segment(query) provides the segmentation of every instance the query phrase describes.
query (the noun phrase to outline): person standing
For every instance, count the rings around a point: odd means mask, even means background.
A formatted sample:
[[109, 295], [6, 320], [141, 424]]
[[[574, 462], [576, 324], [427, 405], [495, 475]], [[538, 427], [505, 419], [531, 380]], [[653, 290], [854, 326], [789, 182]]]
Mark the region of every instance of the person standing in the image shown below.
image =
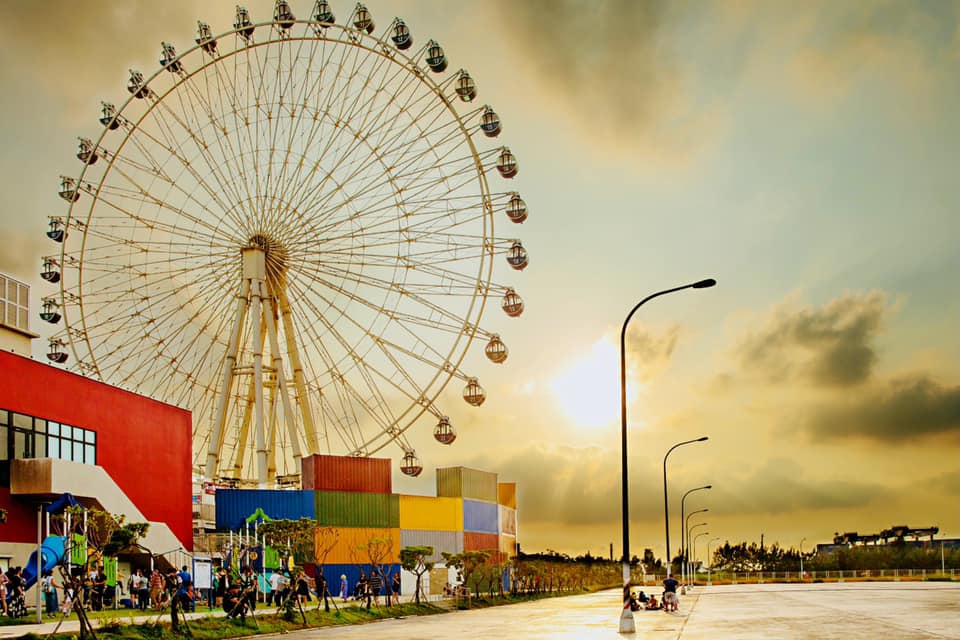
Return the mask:
[[677, 611], [679, 599], [677, 594], [677, 590], [679, 583], [676, 579], [669, 575], [663, 582], [664, 590], [663, 599], [663, 607], [665, 611]]
[[342, 574], [340, 580], [340, 589], [339, 594], [343, 602], [346, 602], [348, 595], [348, 584], [347, 579], [345, 574]]
[[163, 599], [164, 585], [164, 577], [156, 567], [152, 572], [149, 580], [150, 598], [152, 606], [157, 609], [161, 608], [161, 603]]
[[41, 590], [44, 596], [45, 604], [45, 612], [48, 617], [56, 617], [59, 607], [57, 589], [61, 586], [55, 582], [52, 571], [48, 571], [43, 574], [41, 582]]
[[241, 591], [241, 597], [245, 599], [247, 603], [247, 607], [251, 610], [255, 610], [256, 606], [258, 582], [252, 567], [248, 565], [244, 565], [241, 570], [241, 575], [238, 582], [238, 585]]
[[382, 578], [377, 570], [372, 570], [368, 582], [368, 591], [369, 595], [368, 599], [367, 608], [370, 608], [370, 599], [371, 597], [375, 606], [379, 607], [379, 596], [383, 586]]
[[138, 609], [142, 611], [146, 610], [150, 601], [150, 582], [141, 569], [137, 569], [135, 575], [135, 583], [137, 598]]
[[399, 571], [393, 574], [391, 585], [392, 591], [392, 604], [399, 605], [399, 597], [401, 593], [401, 576]]

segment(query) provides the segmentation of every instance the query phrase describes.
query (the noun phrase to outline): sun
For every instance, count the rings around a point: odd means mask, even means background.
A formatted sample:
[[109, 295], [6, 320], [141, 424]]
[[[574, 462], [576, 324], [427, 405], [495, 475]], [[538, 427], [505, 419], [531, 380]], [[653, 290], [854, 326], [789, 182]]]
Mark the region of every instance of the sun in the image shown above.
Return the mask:
[[[552, 381], [550, 386], [560, 407], [580, 428], [595, 428], [616, 422], [620, 414], [619, 353], [616, 347], [606, 338], [602, 338], [594, 344], [586, 356], [562, 372]], [[628, 404], [634, 393], [633, 386], [628, 384], [627, 392]]]

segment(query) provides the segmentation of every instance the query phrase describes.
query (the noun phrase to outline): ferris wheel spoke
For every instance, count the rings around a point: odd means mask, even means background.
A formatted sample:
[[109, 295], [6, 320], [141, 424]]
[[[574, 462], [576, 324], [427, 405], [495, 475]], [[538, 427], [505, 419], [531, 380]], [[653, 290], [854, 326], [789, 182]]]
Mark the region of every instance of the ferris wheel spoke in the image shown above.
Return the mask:
[[[166, 130], [161, 130], [161, 134], [165, 139], [162, 140], [142, 127], [138, 127], [131, 132], [127, 139], [153, 168], [149, 173], [155, 177], [160, 176], [170, 184], [176, 184], [180, 181], [174, 179], [161, 169], [162, 161], [154, 157], [149, 148], [150, 143], [167, 153], [169, 158], [175, 159], [192, 179], [194, 183], [200, 187], [211, 201], [218, 204], [222, 211], [229, 211], [229, 207], [223, 201], [219, 192], [212, 189], [196, 170], [193, 163], [186, 157], [185, 152], [179, 145], [174, 146], [166, 137]], [[205, 208], [203, 203], [199, 203], [201, 208]]]
[[[229, 155], [223, 152], [220, 132], [216, 131], [213, 138], [218, 141], [212, 144], [203, 136], [204, 128], [198, 126], [192, 127], [164, 102], [156, 109], [157, 113], [156, 123], [167, 139], [176, 140], [182, 156], [188, 155], [182, 146], [186, 143], [191, 144], [196, 158], [201, 159], [207, 170], [208, 179], [195, 170], [192, 162], [188, 169], [199, 187], [218, 204], [222, 214], [235, 217], [235, 223], [241, 223], [242, 219], [228, 203], [224, 201], [220, 194], [237, 203], [243, 202], [238, 186], [240, 181], [230, 175]], [[180, 141], [175, 134], [178, 129], [186, 135], [186, 140]], [[178, 99], [183, 103], [183, 92], [177, 92]], [[174, 125], [167, 121], [167, 117], [172, 118]], [[215, 157], [216, 150], [220, 150], [219, 157]], [[195, 103], [190, 99], [191, 110]], [[210, 178], [216, 183], [210, 185]], [[185, 113], [187, 108], [182, 107]]]
[[[223, 104], [223, 89], [216, 91], [219, 101], [216, 106], [210, 94], [211, 88], [211, 79], [205, 71], [201, 77], [203, 81], [203, 90], [194, 80], [195, 76], [178, 84], [177, 94], [181, 104], [188, 104], [199, 129], [204, 126], [203, 119], [197, 116], [195, 105], [199, 104], [209, 126], [213, 127], [216, 134], [212, 136], [219, 158], [205, 158], [219, 184], [225, 181], [230, 183], [230, 190], [223, 189], [239, 203], [250, 200], [249, 181], [241, 157], [241, 149], [238, 142], [241, 137], [239, 125], [234, 114], [232, 129], [227, 126], [227, 112]], [[204, 181], [202, 185], [205, 191], [219, 194], [218, 190], [213, 189]], [[217, 88], [221, 87], [219, 73], [214, 73]], [[221, 209], [227, 212], [232, 211], [232, 207], [221, 204]], [[236, 215], [235, 223], [242, 224], [242, 220]], [[215, 110], [215, 106], [219, 107], [219, 119]], [[211, 147], [207, 146], [205, 150], [212, 154]], [[233, 143], [237, 138], [237, 146]]]

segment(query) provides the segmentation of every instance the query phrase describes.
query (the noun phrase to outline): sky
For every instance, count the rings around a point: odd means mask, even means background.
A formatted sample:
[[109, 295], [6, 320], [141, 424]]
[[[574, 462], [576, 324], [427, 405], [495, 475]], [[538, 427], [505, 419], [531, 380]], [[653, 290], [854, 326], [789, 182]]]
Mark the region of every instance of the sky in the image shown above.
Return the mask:
[[[627, 334], [631, 552], [664, 552], [662, 460], [672, 444], [706, 435], [710, 440], [676, 449], [668, 459], [672, 549], [679, 547], [680, 497], [687, 489], [712, 484], [687, 498], [687, 511], [704, 510], [700, 553], [708, 540], [757, 541], [807, 549], [844, 531], [873, 533], [893, 525], [939, 526], [942, 535], [960, 537], [960, 250], [960, 194], [955, 173], [960, 157], [960, 2], [728, 2], [373, 1], [367, 6], [382, 22], [401, 15], [417, 37], [441, 41], [453, 65], [471, 70], [483, 102], [494, 105], [522, 170], [515, 182], [531, 212], [521, 231], [531, 266], [514, 278], [527, 306], [522, 318], [489, 317], [511, 350], [503, 366], [473, 358], [489, 397], [480, 409], [459, 402], [460, 385], [449, 386], [450, 415], [460, 435], [452, 448], [433, 443], [427, 422], [409, 432], [427, 470], [415, 480], [395, 472], [395, 491], [428, 494], [433, 491], [432, 467], [462, 465], [494, 471], [519, 487], [519, 540], [523, 549], [620, 554], [619, 335], [625, 316], [638, 301], [654, 292], [713, 276], [719, 285], [658, 298], [636, 312]], [[122, 100], [128, 68], [154, 69], [161, 39], [188, 48], [199, 17], [225, 30], [232, 21], [234, 2], [62, 2], [28, 3], [3, 0], [0, 4], [0, 74], [5, 204], [0, 211], [0, 271], [30, 283], [33, 309], [48, 290], [39, 275], [48, 215], [60, 212], [59, 175], [76, 172], [76, 138], [97, 134], [100, 99]], [[255, 20], [270, 14], [272, 2], [249, 2]], [[294, 12], [307, 13], [312, 2], [293, 0]], [[332, 3], [344, 15], [353, 3]], [[36, 318], [31, 329], [49, 335]]]

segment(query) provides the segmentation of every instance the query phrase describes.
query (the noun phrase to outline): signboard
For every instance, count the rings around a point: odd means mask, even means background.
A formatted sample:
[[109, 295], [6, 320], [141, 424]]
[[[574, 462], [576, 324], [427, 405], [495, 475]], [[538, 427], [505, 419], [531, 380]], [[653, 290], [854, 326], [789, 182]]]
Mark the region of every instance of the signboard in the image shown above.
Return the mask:
[[212, 562], [209, 558], [199, 558], [195, 557], [193, 560], [193, 569], [194, 587], [197, 589], [212, 589], [212, 575], [213, 571]]

